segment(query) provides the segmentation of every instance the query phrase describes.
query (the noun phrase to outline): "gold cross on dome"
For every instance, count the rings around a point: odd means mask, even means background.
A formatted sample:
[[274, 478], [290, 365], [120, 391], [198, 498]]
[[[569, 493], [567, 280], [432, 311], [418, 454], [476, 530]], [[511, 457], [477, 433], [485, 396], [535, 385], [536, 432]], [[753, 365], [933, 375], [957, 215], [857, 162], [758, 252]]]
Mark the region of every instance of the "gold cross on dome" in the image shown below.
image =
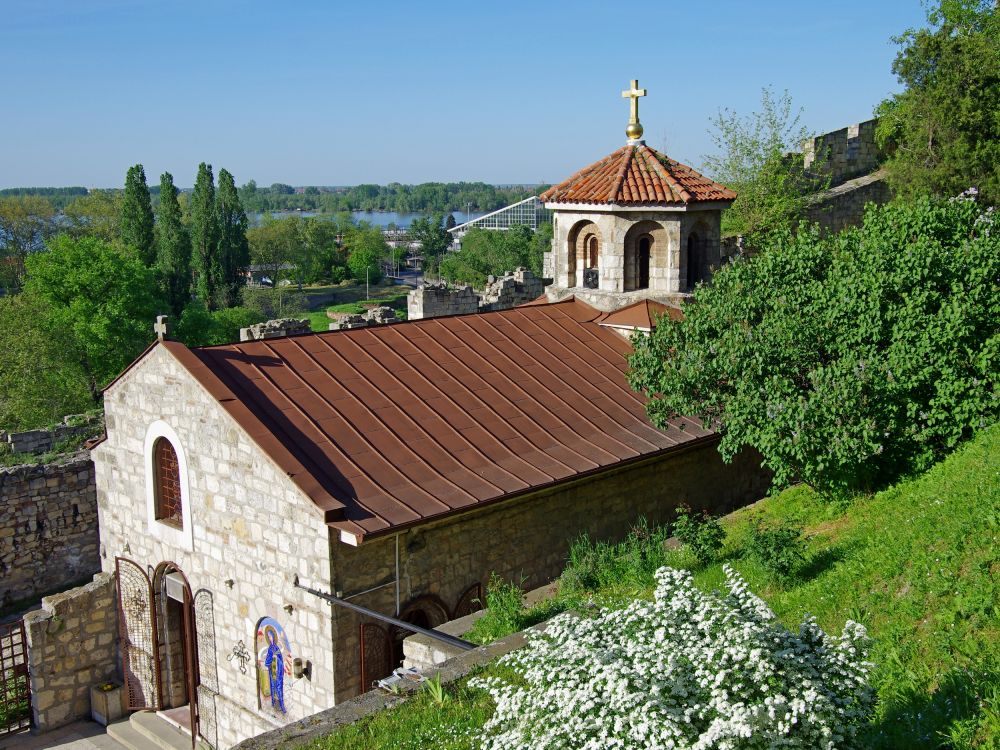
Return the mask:
[[646, 96], [647, 92], [646, 89], [638, 89], [638, 79], [633, 79], [629, 90], [622, 91], [622, 98], [630, 98], [630, 124], [635, 124], [639, 122], [638, 107], [638, 98]]

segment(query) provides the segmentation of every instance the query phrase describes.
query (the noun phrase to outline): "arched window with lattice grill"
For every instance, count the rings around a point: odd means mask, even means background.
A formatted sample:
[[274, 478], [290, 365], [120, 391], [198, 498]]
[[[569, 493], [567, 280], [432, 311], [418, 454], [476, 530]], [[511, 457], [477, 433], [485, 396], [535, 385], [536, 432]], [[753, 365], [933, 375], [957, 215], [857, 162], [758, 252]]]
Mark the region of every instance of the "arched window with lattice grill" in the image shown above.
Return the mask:
[[182, 528], [183, 524], [182, 502], [179, 463], [176, 451], [167, 438], [160, 437], [154, 443], [153, 450], [155, 493], [155, 516], [157, 520]]

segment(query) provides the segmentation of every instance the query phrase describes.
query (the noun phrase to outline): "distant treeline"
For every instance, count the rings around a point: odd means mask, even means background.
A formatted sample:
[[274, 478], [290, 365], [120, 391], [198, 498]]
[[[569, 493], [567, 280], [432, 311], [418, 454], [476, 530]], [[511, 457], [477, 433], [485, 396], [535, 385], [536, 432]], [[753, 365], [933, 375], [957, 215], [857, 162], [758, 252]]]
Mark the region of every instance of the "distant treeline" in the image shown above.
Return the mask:
[[[480, 212], [492, 211], [541, 192], [546, 186], [495, 186], [480, 182], [430, 183], [411, 185], [392, 183], [385, 185], [366, 184], [350, 187], [309, 187], [297, 189], [287, 184], [275, 183], [268, 187], [258, 187], [255, 181], [251, 180], [238, 189], [242, 205], [249, 214], [294, 210], [298, 209], [323, 213], [337, 213], [347, 211], [393, 211], [401, 213], [441, 213], [470, 210]], [[56, 211], [62, 211], [73, 199], [89, 194], [86, 187], [27, 187], [0, 189], [0, 196], [41, 196], [46, 198]], [[150, 185], [149, 190], [154, 206], [159, 202], [159, 185]], [[183, 194], [191, 191], [181, 188]]]
[[0, 189], [0, 198], [15, 196], [41, 196], [46, 197], [56, 210], [60, 210], [77, 197], [88, 195], [88, 189], [84, 187], [19, 187], [13, 188]]
[[307, 187], [300, 193], [288, 185], [276, 183], [267, 188], [260, 187], [252, 180], [238, 189], [241, 201], [248, 212], [266, 212], [298, 209], [328, 213], [347, 211], [393, 211], [401, 213], [446, 212], [470, 209], [474, 211], [491, 211], [538, 193], [545, 187], [513, 186], [500, 187], [480, 182], [438, 183], [434, 182], [415, 185], [392, 183], [386, 185], [366, 184], [343, 188]]

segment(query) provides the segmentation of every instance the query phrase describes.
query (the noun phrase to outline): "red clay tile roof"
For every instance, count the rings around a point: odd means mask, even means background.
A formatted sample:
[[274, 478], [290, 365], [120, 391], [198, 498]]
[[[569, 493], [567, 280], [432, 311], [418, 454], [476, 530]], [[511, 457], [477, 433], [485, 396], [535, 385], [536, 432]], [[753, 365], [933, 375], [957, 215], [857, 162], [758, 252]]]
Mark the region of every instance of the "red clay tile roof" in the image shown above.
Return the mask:
[[653, 427], [645, 414], [643, 397], [631, 390], [625, 380], [627, 341], [595, 322], [600, 312], [573, 299], [553, 304], [524, 306], [504, 311], [426, 319], [362, 329], [327, 332], [189, 350], [176, 342], [163, 343], [288, 475], [325, 513], [328, 524], [361, 538], [375, 536], [662, 453], [718, 438], [693, 420], [678, 417], [664, 431]]
[[565, 181], [548, 189], [539, 197], [542, 202], [563, 203], [612, 204], [635, 206], [687, 204], [702, 201], [733, 201], [738, 196], [735, 192], [707, 178], [690, 167], [675, 161], [643, 144], [636, 146], [628, 145], [578, 172]]
[[664, 315], [668, 316], [670, 320], [679, 320], [683, 318], [683, 314], [680, 309], [651, 300], [646, 299], [609, 313], [605, 313], [595, 320], [598, 324], [609, 326], [628, 327], [649, 330], [655, 328], [656, 319]]

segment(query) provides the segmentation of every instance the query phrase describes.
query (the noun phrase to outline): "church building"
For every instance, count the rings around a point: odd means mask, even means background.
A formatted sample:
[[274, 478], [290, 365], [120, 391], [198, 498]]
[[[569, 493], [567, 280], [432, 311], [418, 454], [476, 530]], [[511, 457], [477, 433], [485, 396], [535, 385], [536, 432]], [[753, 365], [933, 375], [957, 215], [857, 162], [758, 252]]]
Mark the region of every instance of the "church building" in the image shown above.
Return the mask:
[[535, 588], [560, 574], [570, 542], [584, 532], [596, 539], [621, 539], [641, 515], [652, 523], [668, 521], [679, 502], [722, 512], [764, 495], [769, 478], [752, 454], [724, 464], [717, 451], [719, 436], [692, 419], [678, 416], [662, 429], [650, 424], [643, 401], [626, 383], [628, 332], [653, 328], [665, 306], [686, 294], [718, 261], [719, 214], [735, 194], [643, 145], [636, 115], [625, 147], [550, 190], [542, 197], [557, 215], [551, 257], [556, 279], [544, 298], [518, 308], [189, 349], [158, 330], [158, 340], [105, 390], [107, 437], [95, 450], [103, 570], [117, 573], [122, 661], [130, 709], [155, 712], [218, 749], [357, 696], [399, 664], [404, 630], [318, 597], [308, 589], [429, 629], [479, 608], [491, 572]]

